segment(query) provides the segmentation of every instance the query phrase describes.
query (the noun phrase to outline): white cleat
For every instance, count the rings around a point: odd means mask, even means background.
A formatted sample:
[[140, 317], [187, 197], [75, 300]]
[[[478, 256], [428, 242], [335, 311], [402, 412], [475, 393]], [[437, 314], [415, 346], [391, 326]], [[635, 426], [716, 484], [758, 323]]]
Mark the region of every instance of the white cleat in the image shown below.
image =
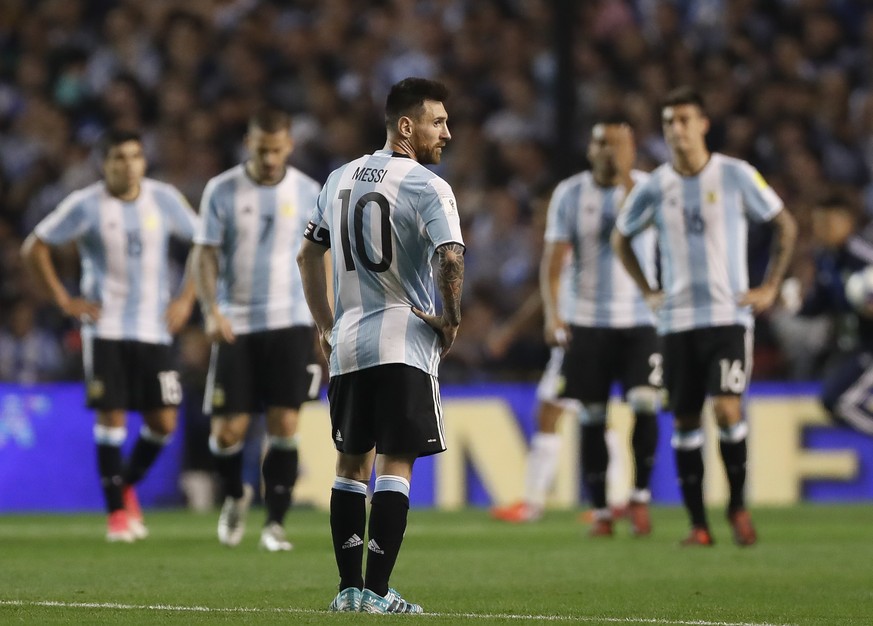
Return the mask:
[[149, 531], [142, 520], [130, 518], [128, 522], [128, 527], [135, 540], [142, 540], [148, 537]]
[[226, 497], [219, 518], [217, 532], [220, 544], [230, 547], [235, 547], [240, 543], [244, 535], [246, 517], [253, 498], [253, 489], [249, 484], [243, 484], [243, 495], [239, 498]]
[[293, 544], [287, 540], [284, 528], [276, 522], [272, 522], [263, 528], [260, 536], [259, 547], [270, 552], [274, 552], [289, 551], [293, 548]]

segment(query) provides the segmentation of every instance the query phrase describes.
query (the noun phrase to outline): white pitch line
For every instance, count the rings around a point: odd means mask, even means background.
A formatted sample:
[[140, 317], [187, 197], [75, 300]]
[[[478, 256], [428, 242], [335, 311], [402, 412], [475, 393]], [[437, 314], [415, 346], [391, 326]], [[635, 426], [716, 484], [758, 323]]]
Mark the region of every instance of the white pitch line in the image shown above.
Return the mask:
[[[76, 608], [128, 610], [144, 610], [178, 612], [223, 613], [280, 613], [314, 615], [325, 614], [327, 610], [273, 607], [227, 607], [187, 606], [157, 604], [151, 605], [138, 605], [115, 603], [45, 601], [0, 600], [0, 606]], [[526, 621], [589, 622], [631, 624], [647, 624], [689, 626], [794, 626], [790, 624], [776, 624], [764, 622], [735, 622], [700, 620], [672, 620], [657, 618], [628, 617], [622, 618], [564, 615], [489, 614], [467, 613], [424, 613], [423, 616], [446, 618], [456, 618], [494, 620], [498, 619]]]

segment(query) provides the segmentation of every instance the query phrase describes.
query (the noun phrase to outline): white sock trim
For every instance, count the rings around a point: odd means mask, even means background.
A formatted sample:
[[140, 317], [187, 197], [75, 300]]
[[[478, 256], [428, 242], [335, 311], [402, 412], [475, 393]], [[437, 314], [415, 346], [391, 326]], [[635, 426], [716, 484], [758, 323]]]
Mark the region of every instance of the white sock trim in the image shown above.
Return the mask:
[[393, 491], [401, 493], [407, 496], [409, 495], [410, 487], [409, 481], [402, 477], [394, 475], [384, 475], [377, 477], [374, 487], [374, 493], [381, 491]]
[[240, 452], [244, 446], [244, 441], [241, 441], [234, 445], [227, 448], [221, 448], [218, 443], [217, 437], [213, 435], [210, 435], [209, 440], [209, 448], [213, 455], [223, 457], [232, 456]]
[[99, 445], [107, 445], [119, 447], [124, 443], [127, 437], [127, 430], [125, 426], [117, 427], [112, 427], [99, 424], [95, 424], [93, 431], [94, 440]]
[[269, 447], [281, 450], [296, 450], [298, 447], [298, 439], [296, 435], [286, 437], [275, 435], [270, 435], [267, 439]]
[[163, 435], [152, 430], [147, 424], [143, 424], [139, 434], [142, 439], [160, 445], [165, 445], [172, 439], [172, 433], [170, 433]]

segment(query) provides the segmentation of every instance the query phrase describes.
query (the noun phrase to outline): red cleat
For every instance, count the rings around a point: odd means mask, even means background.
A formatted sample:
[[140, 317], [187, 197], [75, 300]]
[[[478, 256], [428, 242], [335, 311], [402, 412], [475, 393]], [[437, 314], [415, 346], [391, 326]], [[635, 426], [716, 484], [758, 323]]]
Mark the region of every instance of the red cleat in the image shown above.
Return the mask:
[[108, 515], [106, 540], [109, 542], [115, 542], [132, 543], [135, 538], [129, 527], [127, 513], [123, 508], [112, 512]]
[[599, 520], [594, 520], [588, 532], [588, 536], [597, 538], [604, 537], [612, 537], [614, 533], [613, 528], [613, 521], [610, 519], [601, 519]]
[[511, 505], [500, 507], [495, 507], [491, 509], [491, 516], [495, 519], [506, 522], [513, 523], [528, 523], [538, 521], [542, 515], [542, 511], [539, 507], [531, 506], [524, 502], [518, 502]]
[[751, 519], [749, 512], [745, 509], [739, 509], [728, 513], [728, 520], [732, 528], [734, 542], [740, 546], [749, 546], [754, 545], [757, 541], [757, 534]]
[[680, 546], [700, 546], [709, 547], [714, 545], [714, 540], [708, 529], [703, 527], [696, 526], [691, 529], [690, 535], [680, 542]]
[[143, 519], [143, 514], [133, 485], [128, 485], [123, 488], [122, 494], [124, 506], [124, 510], [127, 514], [128, 526], [135, 539], [145, 539], [148, 535], [148, 530], [145, 525]]
[[627, 512], [627, 516], [630, 520], [631, 524], [632, 534], [636, 536], [647, 536], [651, 534], [651, 522], [648, 503], [642, 502], [632, 502], [628, 503]]

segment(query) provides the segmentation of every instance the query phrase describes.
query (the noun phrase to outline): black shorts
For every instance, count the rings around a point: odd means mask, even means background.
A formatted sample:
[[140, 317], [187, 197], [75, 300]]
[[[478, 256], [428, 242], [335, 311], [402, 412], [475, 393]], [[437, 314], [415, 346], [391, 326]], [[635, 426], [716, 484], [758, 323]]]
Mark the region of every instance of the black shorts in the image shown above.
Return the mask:
[[98, 410], [124, 410], [143, 411], [179, 405], [182, 399], [182, 391], [178, 372], [175, 365], [171, 346], [127, 340], [110, 340], [98, 338], [86, 338], [83, 343], [83, 354], [86, 384], [87, 407]]
[[261, 412], [270, 406], [297, 409], [307, 400], [316, 398], [321, 381], [321, 367], [313, 362], [314, 328], [307, 326], [295, 326], [286, 328], [238, 335], [233, 343], [217, 343], [213, 344], [204, 403], [204, 413], [211, 415], [248, 414]]
[[663, 337], [665, 386], [668, 392], [670, 409], [678, 416], [698, 415], [702, 409], [706, 396], [731, 395], [738, 396], [744, 394], [750, 374], [752, 331], [740, 325], [701, 328], [668, 334]]
[[563, 397], [577, 399], [584, 403], [608, 403], [613, 382], [620, 382], [624, 394], [631, 389], [642, 386], [660, 387], [662, 383], [661, 356], [659, 350], [659, 341], [653, 326], [644, 326], [625, 328], [608, 328], [571, 326], [571, 341], [564, 358], [562, 370], [564, 381]]
[[349, 454], [362, 454], [375, 447], [378, 454], [426, 456], [446, 450], [438, 381], [435, 377], [417, 368], [403, 364], [387, 364], [331, 377], [328, 389], [333, 440], [337, 450]]

